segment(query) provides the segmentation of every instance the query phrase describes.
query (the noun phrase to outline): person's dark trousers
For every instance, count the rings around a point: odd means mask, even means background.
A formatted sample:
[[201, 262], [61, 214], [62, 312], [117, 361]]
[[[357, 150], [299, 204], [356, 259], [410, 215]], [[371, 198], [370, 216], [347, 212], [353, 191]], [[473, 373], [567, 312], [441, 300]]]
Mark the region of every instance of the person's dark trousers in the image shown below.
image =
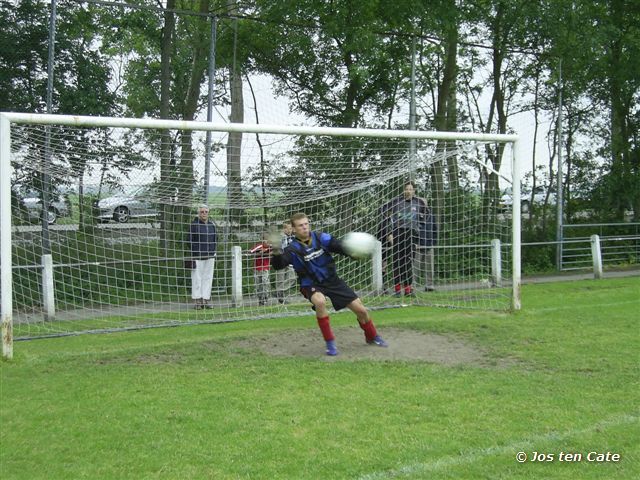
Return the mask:
[[412, 253], [412, 233], [410, 229], [398, 229], [394, 232], [393, 247], [393, 280], [397, 293], [401, 287], [410, 287], [413, 282]]

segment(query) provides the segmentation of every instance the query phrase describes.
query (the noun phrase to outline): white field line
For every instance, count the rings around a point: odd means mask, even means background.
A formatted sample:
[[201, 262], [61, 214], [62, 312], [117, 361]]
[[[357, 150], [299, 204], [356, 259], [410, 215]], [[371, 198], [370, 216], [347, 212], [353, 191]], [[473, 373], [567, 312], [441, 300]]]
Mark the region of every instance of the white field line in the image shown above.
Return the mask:
[[423, 462], [405, 465], [396, 469], [371, 473], [358, 477], [358, 480], [384, 480], [437, 471], [447, 468], [473, 463], [486, 457], [508, 454], [513, 458], [513, 463], [518, 464], [515, 457], [518, 452], [524, 451], [529, 455], [532, 449], [538, 444], [542, 442], [563, 440], [570, 437], [584, 435], [605, 428], [614, 427], [638, 422], [639, 417], [635, 415], [622, 415], [602, 421], [582, 430], [570, 430], [563, 433], [553, 432], [543, 435], [531, 436], [505, 446], [495, 446], [481, 449], [469, 450], [458, 455], [442, 457], [432, 462]]

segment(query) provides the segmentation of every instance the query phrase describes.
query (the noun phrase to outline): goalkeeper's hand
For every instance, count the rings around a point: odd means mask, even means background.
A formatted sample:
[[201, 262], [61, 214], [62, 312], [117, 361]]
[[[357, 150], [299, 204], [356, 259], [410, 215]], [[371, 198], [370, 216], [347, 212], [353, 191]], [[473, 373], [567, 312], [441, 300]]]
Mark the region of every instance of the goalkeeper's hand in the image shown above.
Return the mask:
[[281, 241], [281, 234], [276, 231], [271, 231], [268, 235], [267, 239], [272, 248], [272, 254], [278, 255], [282, 254]]

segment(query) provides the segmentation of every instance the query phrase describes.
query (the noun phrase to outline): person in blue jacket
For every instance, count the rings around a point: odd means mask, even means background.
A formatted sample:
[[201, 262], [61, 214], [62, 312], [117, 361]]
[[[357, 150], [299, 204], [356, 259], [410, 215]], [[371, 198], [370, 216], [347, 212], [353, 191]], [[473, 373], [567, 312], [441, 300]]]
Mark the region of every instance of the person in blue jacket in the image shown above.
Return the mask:
[[335, 338], [331, 328], [327, 304], [327, 296], [336, 311], [346, 307], [355, 313], [360, 327], [364, 332], [366, 344], [387, 347], [388, 345], [377, 332], [370, 315], [360, 298], [337, 274], [332, 253], [347, 255], [340, 241], [328, 233], [312, 231], [308, 217], [303, 213], [296, 213], [290, 218], [295, 237], [283, 251], [278, 241], [272, 241], [272, 265], [277, 271], [292, 265], [298, 276], [301, 294], [311, 303], [316, 313], [317, 321], [326, 344], [326, 354], [332, 356], [338, 354]]
[[217, 243], [217, 233], [215, 224], [209, 220], [209, 207], [206, 205], [200, 205], [198, 209], [198, 217], [190, 224], [189, 241], [191, 249], [191, 254], [194, 261], [194, 267], [191, 272], [192, 286], [192, 297], [195, 309], [213, 308], [210, 302], [215, 262]]
[[421, 218], [418, 228], [418, 237], [415, 244], [415, 262], [416, 278], [423, 281], [425, 291], [430, 292], [435, 290], [435, 285], [434, 281], [435, 275], [435, 267], [434, 248], [437, 242], [438, 226], [433, 212], [428, 207], [425, 216]]

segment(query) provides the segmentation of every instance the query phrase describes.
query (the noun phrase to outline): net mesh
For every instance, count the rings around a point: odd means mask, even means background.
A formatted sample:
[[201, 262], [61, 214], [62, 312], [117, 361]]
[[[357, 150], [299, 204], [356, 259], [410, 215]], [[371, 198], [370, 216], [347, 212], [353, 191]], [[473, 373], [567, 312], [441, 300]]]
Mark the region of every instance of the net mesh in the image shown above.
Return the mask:
[[[257, 319], [290, 315], [313, 314], [307, 301], [299, 294], [292, 271], [255, 274], [259, 253], [251, 253], [267, 231], [282, 230], [283, 223], [295, 212], [306, 212], [314, 230], [325, 231], [339, 238], [351, 231], [369, 232], [381, 239], [381, 262], [335, 256], [339, 275], [355, 289], [369, 308], [395, 307], [407, 304], [504, 310], [511, 305], [510, 254], [511, 217], [499, 209], [498, 177], [490, 168], [503, 171], [505, 144], [417, 139], [187, 131], [11, 125], [13, 311], [15, 339], [158, 326]], [[407, 180], [414, 182], [416, 196], [425, 200], [434, 230], [421, 220], [412, 235], [410, 253], [412, 297], [402, 284], [396, 297], [395, 253], [387, 238], [392, 215], [388, 207], [401, 196]], [[209, 308], [196, 308], [192, 293], [190, 226], [202, 204], [208, 205], [218, 238]], [[52, 257], [53, 293], [47, 297], [43, 257], [48, 252]], [[41, 221], [44, 185], [49, 183], [47, 223]], [[502, 267], [496, 272], [496, 250]]]

